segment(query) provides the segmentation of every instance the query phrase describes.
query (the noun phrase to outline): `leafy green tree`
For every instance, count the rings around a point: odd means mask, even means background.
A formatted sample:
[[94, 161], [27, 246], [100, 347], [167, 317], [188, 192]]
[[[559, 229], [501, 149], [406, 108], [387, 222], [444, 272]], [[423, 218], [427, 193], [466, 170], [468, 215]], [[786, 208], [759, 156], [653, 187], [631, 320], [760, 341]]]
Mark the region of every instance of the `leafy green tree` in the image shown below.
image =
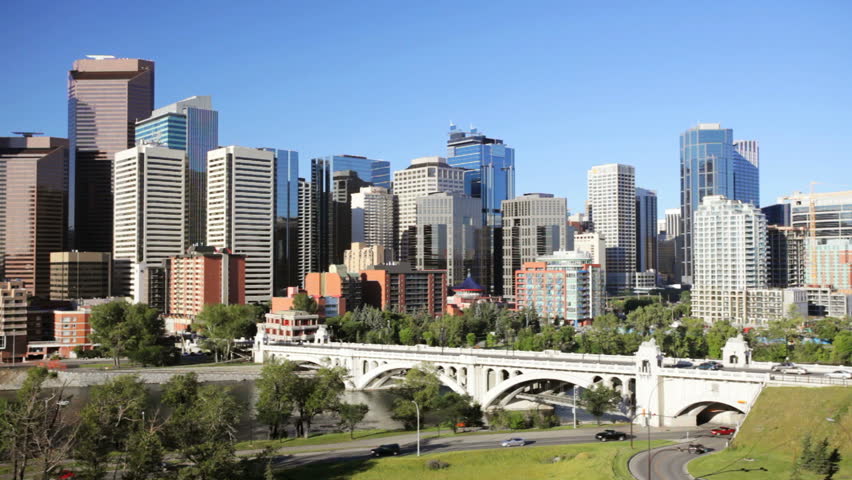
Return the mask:
[[110, 452], [117, 451], [123, 454], [120, 461], [124, 462], [130, 449], [128, 443], [131, 434], [140, 430], [144, 411], [147, 403], [147, 393], [139, 378], [133, 375], [123, 375], [112, 379], [101, 385], [93, 386], [88, 401], [80, 412], [80, 440], [76, 447], [75, 456], [80, 463], [85, 477], [92, 479], [104, 478], [106, 466], [104, 460]]
[[465, 338], [466, 338], [466, 342], [467, 346], [472, 347], [476, 345], [476, 334], [472, 333], [468, 333]]
[[190, 478], [202, 480], [224, 480], [239, 477], [234, 455], [235, 431], [242, 407], [231, 394], [229, 390], [215, 385], [200, 385], [194, 373], [173, 376], [165, 386], [162, 399], [164, 404], [174, 410], [165, 426], [166, 446], [178, 451], [190, 465], [181, 470], [181, 478]]
[[837, 334], [834, 339], [832, 346], [832, 360], [839, 364], [849, 365], [852, 361], [852, 331], [844, 331]]
[[415, 345], [417, 339], [416, 332], [413, 328], [405, 327], [400, 330], [398, 336], [399, 334], [400, 343], [403, 345]]
[[287, 394], [290, 387], [289, 383], [295, 379], [295, 365], [272, 362], [264, 365], [261, 371], [261, 375], [256, 383], [258, 391], [258, 399], [255, 406], [257, 420], [268, 426], [270, 439], [278, 439], [286, 436], [286, 431], [284, 427], [290, 418], [294, 407], [291, 399]]
[[316, 313], [318, 307], [316, 301], [312, 297], [305, 293], [298, 293], [293, 299], [293, 310], [300, 310], [312, 314]]
[[99, 343], [102, 349], [112, 357], [115, 365], [120, 367], [120, 358], [125, 355], [143, 365], [163, 365], [176, 361], [177, 357], [174, 346], [165, 340], [164, 322], [158, 311], [143, 304], [132, 304], [122, 301], [115, 301], [93, 307], [91, 316], [92, 332], [89, 339], [94, 343]]
[[351, 440], [354, 437], [354, 430], [358, 424], [362, 422], [369, 411], [369, 407], [365, 404], [355, 404], [341, 403], [337, 408], [337, 413], [340, 419], [339, 426], [349, 431]]
[[236, 339], [250, 335], [252, 329], [256, 328], [256, 312], [251, 305], [238, 305], [206, 304], [197, 316], [195, 322], [202, 333], [208, 337], [206, 347], [213, 350], [216, 362], [220, 361], [220, 354], [225, 359], [233, 359], [233, 346]]
[[729, 338], [733, 338], [738, 334], [738, 330], [727, 321], [716, 321], [706, 332], [706, 341], [708, 350], [707, 355], [711, 358], [720, 359], [722, 355], [722, 349]]
[[619, 393], [613, 389], [604, 386], [599, 384], [591, 388], [582, 390], [579, 404], [590, 414], [595, 417], [598, 425], [601, 425], [601, 417], [608, 412], [615, 409], [618, 405], [621, 399]]
[[419, 405], [421, 422], [427, 412], [438, 406], [441, 383], [433, 368], [429, 365], [425, 365], [418, 368], [409, 369], [403, 382], [391, 390], [397, 397], [393, 403], [392, 419], [403, 422], [405, 428], [409, 430], [414, 429], [416, 425], [416, 409], [413, 400]]
[[91, 342], [100, 344], [101, 348], [112, 357], [115, 366], [120, 366], [120, 358], [125, 355], [135, 333], [126, 319], [127, 310], [129, 303], [119, 300], [104, 304], [93, 306], [91, 313], [90, 321], [93, 331], [89, 338]]
[[164, 457], [164, 449], [158, 425], [144, 425], [139, 429], [131, 433], [127, 440], [127, 449], [122, 476], [122, 480], [145, 480], [157, 478], [162, 478], [162, 465]]

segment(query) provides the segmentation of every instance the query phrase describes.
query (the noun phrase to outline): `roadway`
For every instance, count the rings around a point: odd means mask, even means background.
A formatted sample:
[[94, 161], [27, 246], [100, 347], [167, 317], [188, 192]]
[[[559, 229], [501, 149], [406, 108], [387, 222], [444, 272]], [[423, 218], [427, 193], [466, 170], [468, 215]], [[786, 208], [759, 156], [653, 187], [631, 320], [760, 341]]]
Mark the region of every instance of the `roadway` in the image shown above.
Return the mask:
[[[699, 456], [697, 454], [686, 451], [686, 442], [678, 445], [672, 445], [651, 450], [651, 477], [648, 476], [648, 452], [642, 452], [632, 457], [629, 462], [629, 470], [634, 477], [639, 480], [695, 480], [686, 472], [686, 464]], [[726, 447], [728, 438], [713, 437], [704, 430], [697, 438], [693, 438], [690, 443], [699, 443], [710, 450], [704, 455], [718, 451]]]
[[[517, 437], [525, 438], [528, 446], [550, 446], [589, 443], [596, 442], [595, 434], [604, 429], [609, 428], [629, 434], [629, 426], [614, 427], [603, 425], [599, 428], [583, 428], [575, 430], [555, 430], [536, 432], [514, 433], [481, 433], [466, 435], [454, 435], [438, 437], [430, 436], [421, 439], [421, 454], [431, 454], [449, 452], [501, 448], [500, 443], [508, 438]], [[397, 436], [374, 439], [361, 439], [350, 442], [327, 445], [282, 448], [276, 451], [275, 465], [288, 468], [318, 462], [329, 462], [363, 460], [370, 458], [370, 449], [383, 444], [400, 444], [402, 456], [416, 455], [416, 437], [413, 433]], [[690, 437], [701, 434], [706, 434], [707, 430], [694, 427], [673, 427], [669, 428], [652, 428], [650, 439], [680, 441], [689, 432]], [[634, 432], [634, 442], [640, 442], [648, 438], [646, 433], [637, 428]], [[260, 450], [239, 451], [239, 455], [252, 455], [260, 452]]]

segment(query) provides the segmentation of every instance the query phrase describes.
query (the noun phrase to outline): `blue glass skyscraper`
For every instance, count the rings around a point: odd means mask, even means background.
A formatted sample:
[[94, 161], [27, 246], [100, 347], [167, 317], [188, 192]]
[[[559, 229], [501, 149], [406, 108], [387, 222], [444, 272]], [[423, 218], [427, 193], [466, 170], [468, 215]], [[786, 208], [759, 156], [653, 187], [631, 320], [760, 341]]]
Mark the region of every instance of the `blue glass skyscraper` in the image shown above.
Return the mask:
[[194, 96], [153, 111], [150, 117], [136, 123], [135, 138], [137, 144], [143, 141], [155, 142], [171, 149], [186, 150], [189, 167], [187, 181], [187, 200], [188, 241], [190, 245], [206, 243], [206, 230], [207, 152], [218, 148], [218, 112], [212, 109], [211, 96]]
[[274, 175], [274, 216], [273, 259], [273, 295], [283, 295], [287, 287], [299, 285], [298, 272], [298, 218], [299, 214], [298, 201], [299, 175], [298, 160], [298, 151], [270, 148], [262, 149], [275, 153]]
[[514, 198], [515, 174], [514, 149], [505, 145], [502, 140], [489, 138], [474, 128], [467, 132], [458, 129], [455, 125], [451, 125], [447, 145], [447, 163], [451, 166], [469, 169], [465, 176], [465, 193], [469, 196], [482, 199], [483, 223], [491, 227], [500, 227], [502, 223], [501, 209], [502, 201]]
[[723, 195], [728, 198], [759, 205], [759, 174], [756, 145], [756, 141], [741, 141], [735, 146], [732, 129], [723, 129], [719, 123], [701, 123], [681, 134], [680, 140], [681, 188], [681, 212], [684, 240], [684, 249], [683, 282], [691, 284], [693, 273], [693, 218], [704, 197], [710, 195]]

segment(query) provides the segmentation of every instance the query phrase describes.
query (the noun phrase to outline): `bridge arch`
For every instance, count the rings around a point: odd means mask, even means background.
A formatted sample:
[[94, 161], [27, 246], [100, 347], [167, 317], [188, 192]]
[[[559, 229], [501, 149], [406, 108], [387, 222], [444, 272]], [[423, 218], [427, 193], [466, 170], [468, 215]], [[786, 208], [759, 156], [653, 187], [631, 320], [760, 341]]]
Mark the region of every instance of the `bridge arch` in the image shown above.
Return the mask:
[[715, 421], [723, 423], [735, 423], [739, 417], [745, 413], [739, 408], [726, 402], [722, 402], [715, 400], [707, 400], [691, 403], [678, 410], [675, 419], [678, 424], [682, 424], [690, 426], [713, 422]]
[[[366, 388], [370, 383], [383, 375], [396, 370], [406, 370], [419, 367], [416, 365], [398, 362], [387, 362], [369, 371], [358, 379], [355, 385], [355, 390], [360, 390]], [[443, 385], [447, 386], [455, 392], [461, 395], [466, 395], [468, 394], [462, 386], [454, 379], [442, 372], [440, 373], [436, 371], [436, 375]]]
[[499, 382], [492, 388], [487, 391], [482, 399], [481, 403], [483, 410], [492, 406], [501, 395], [517, 388], [520, 384], [541, 380], [554, 380], [572, 384], [587, 388], [593, 383], [592, 376], [570, 372], [564, 372], [545, 371], [541, 372], [526, 372]]

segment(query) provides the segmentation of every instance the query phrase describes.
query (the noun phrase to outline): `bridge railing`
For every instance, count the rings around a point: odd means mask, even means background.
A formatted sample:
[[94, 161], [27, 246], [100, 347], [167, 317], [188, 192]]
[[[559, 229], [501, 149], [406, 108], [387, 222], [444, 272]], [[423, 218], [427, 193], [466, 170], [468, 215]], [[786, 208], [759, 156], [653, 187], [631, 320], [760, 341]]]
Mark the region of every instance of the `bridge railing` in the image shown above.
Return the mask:
[[759, 383], [767, 380], [768, 373], [716, 370], [680, 369], [666, 369], [660, 370], [660, 376], [678, 378], [713, 379], [718, 380], [743, 381]]
[[832, 385], [841, 386], [852, 386], [852, 381], [840, 378], [833, 378], [820, 375], [799, 375], [779, 373], [770, 373], [768, 382], [774, 383], [806, 384], [824, 386]]

